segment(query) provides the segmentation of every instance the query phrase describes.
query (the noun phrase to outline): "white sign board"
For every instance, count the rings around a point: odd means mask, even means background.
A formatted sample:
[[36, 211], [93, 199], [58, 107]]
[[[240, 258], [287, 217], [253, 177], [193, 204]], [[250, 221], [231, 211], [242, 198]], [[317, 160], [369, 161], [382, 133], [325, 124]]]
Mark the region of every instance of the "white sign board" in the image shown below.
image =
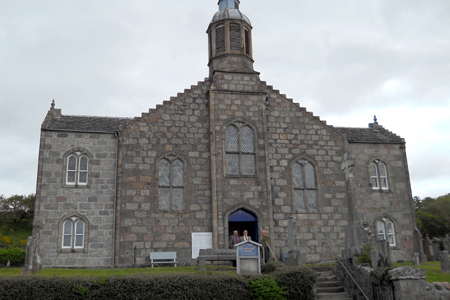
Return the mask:
[[212, 249], [212, 232], [199, 232], [195, 233], [192, 233], [192, 259], [196, 259], [198, 258], [200, 249]]

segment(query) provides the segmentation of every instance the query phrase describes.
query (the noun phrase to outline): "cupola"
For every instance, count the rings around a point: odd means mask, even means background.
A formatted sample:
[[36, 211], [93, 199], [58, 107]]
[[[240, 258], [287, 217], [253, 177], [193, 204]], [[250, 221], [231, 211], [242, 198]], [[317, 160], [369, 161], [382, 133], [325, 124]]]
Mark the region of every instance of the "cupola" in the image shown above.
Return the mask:
[[214, 16], [209, 26], [207, 31], [209, 39], [209, 61], [208, 65], [210, 69], [210, 77], [216, 71], [240, 72], [249, 73], [256, 73], [253, 69], [252, 44], [251, 32], [252, 28], [250, 20], [245, 15], [240, 12], [239, 8], [240, 0], [219, 0], [219, 10]]

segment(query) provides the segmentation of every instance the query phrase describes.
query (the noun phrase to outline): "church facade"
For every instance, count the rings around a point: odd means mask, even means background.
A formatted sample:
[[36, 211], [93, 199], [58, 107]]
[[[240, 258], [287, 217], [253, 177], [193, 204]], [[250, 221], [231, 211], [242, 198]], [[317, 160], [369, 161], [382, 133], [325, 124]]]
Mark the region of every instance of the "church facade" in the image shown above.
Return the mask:
[[[117, 267], [149, 264], [149, 252], [176, 251], [180, 264], [193, 265], [193, 233], [209, 233], [212, 237], [212, 248], [228, 248], [229, 237], [234, 230], [247, 230], [254, 241], [260, 241], [262, 230], [266, 230], [271, 239], [271, 248], [277, 256], [293, 247], [300, 251], [304, 262], [318, 262], [322, 255], [337, 256], [345, 246], [346, 232], [350, 224], [363, 224], [372, 231], [375, 238], [389, 241], [393, 260], [410, 260], [413, 253], [418, 252], [414, 237], [416, 227], [404, 140], [381, 126], [375, 120], [366, 128], [344, 128], [330, 126], [261, 80], [253, 67], [252, 30], [250, 20], [239, 11], [239, 0], [219, 0], [219, 8], [207, 30], [209, 42], [209, 77], [135, 119], [76, 116], [65, 115], [53, 104], [42, 124], [33, 235], [36, 256], [43, 267]], [[289, 245], [288, 232], [289, 219], [294, 221], [294, 245]]]

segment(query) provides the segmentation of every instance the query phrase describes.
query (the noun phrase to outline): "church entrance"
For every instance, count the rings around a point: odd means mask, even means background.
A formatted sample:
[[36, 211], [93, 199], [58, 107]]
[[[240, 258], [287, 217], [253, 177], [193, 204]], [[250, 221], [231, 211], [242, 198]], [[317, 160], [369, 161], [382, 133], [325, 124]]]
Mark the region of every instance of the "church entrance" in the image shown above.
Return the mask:
[[258, 226], [257, 217], [252, 213], [244, 209], [240, 209], [229, 215], [228, 222], [229, 236], [233, 235], [233, 231], [237, 229], [239, 237], [243, 235], [243, 230], [247, 230], [249, 235], [253, 241], [259, 242], [258, 231]]

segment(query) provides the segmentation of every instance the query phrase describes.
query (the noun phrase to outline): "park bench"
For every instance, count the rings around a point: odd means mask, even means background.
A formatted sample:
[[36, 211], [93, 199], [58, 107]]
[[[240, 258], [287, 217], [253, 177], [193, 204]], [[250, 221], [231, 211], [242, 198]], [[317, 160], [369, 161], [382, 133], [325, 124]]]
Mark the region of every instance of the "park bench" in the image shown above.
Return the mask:
[[154, 267], [154, 264], [159, 264], [174, 263], [175, 267], [177, 266], [177, 252], [150, 252], [150, 257], [151, 267]]
[[198, 258], [197, 259], [197, 267], [199, 271], [206, 271], [205, 262], [208, 261], [236, 261], [236, 249], [200, 249]]

